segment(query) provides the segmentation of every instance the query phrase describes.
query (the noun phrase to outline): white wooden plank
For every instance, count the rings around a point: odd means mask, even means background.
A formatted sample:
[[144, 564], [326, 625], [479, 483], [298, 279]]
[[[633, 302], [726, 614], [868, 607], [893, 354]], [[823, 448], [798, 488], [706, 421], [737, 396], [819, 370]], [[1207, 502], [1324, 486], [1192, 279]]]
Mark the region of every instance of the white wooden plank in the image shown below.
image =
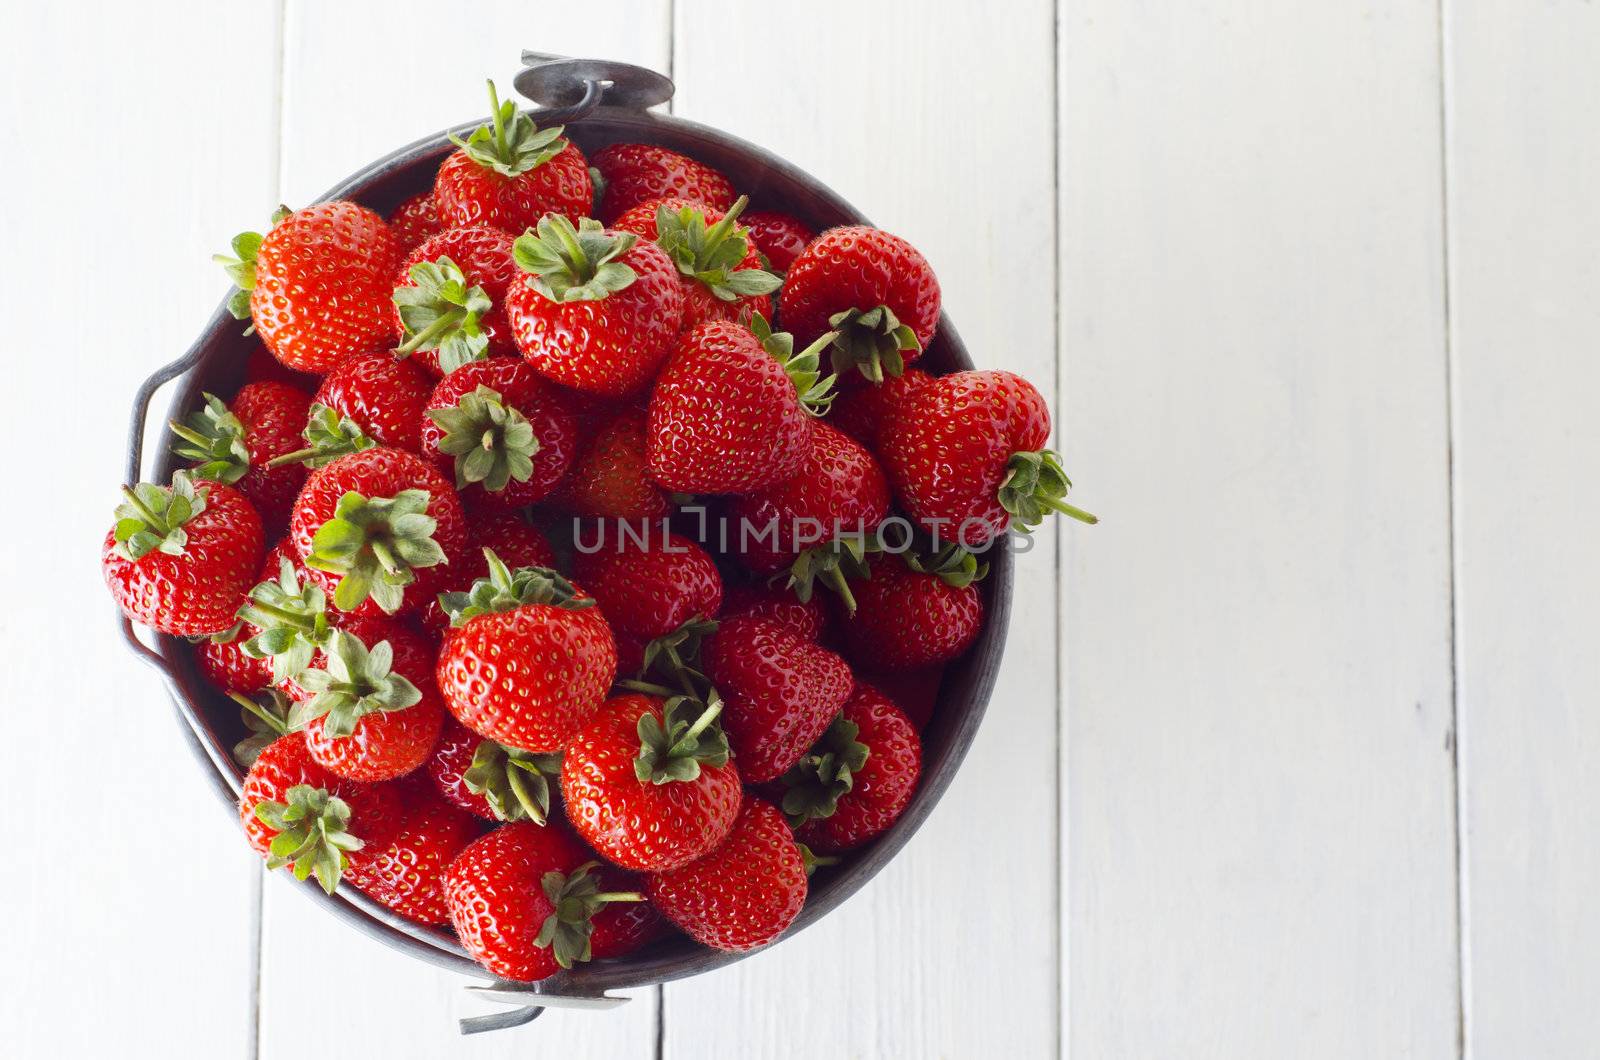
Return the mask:
[[1065, 548], [1068, 1017], [1063, 1032], [1072, 1057], [1455, 1057], [1457, 1020], [1447, 448], [1437, 13], [1433, 4], [1132, 4], [1116, 0], [1063, 0], [1061, 7], [1063, 337], [1068, 457], [1105, 520], [1096, 532], [1070, 535]]
[[227, 287], [209, 258], [272, 190], [271, 139], [234, 137], [232, 130], [272, 126], [275, 102], [274, 5], [234, 3], [225, 18], [195, 19], [188, 4], [157, 2], [136, 7], [39, 6], [9, 23], [0, 70], [0, 137], [7, 147], [0, 234], [8, 259], [0, 313], [17, 324], [7, 368], [7, 412], [0, 420], [0, 468], [31, 500], [7, 512], [33, 511], [39, 520], [13, 524], [0, 555], [0, 578], [19, 604], [0, 610], [0, 632], [13, 664], [0, 668], [0, 701], [6, 705], [6, 811], [0, 818], [0, 840], [12, 863], [0, 879], [0, 905], [10, 912], [0, 979], [0, 1018], [7, 1056], [243, 1056], [250, 1047], [255, 860], [193, 763], [158, 679], [123, 650], [96, 561], [123, 472], [123, 437], [132, 391], [146, 374], [183, 353]]
[[[325, 4], [291, 0], [286, 23], [283, 185], [289, 203], [305, 202], [368, 160], [432, 131], [488, 113], [482, 80], [493, 76], [505, 96], [523, 48], [575, 55], [599, 54], [660, 67], [667, 60], [668, 32], [665, 0], [625, 6], [552, 7], [503, 2], [456, 10], [421, 1]], [[657, 990], [644, 990], [626, 1007], [609, 1013], [549, 1013], [525, 1028], [456, 1041], [456, 1018], [495, 1010], [464, 998], [463, 986], [471, 980], [438, 971], [340, 927], [284, 886], [268, 886], [262, 972], [262, 1057], [302, 1056], [309, 1040], [333, 1054], [413, 1056], [521, 1056], [531, 1047], [556, 1043], [565, 1055], [602, 1059], [650, 1055], [654, 1047]], [[317, 952], [321, 974], [341, 977], [351, 1003], [343, 1007], [305, 1005], [303, 952]]]
[[[909, 239], [927, 254], [941, 278], [947, 307], [979, 364], [1019, 370], [1053, 395], [1053, 196], [1051, 7], [1041, 0], [1006, 6], [1003, 16], [977, 5], [944, 5], [933, 19], [913, 0], [879, 4], [828, 2], [789, 8], [707, 0], [678, 0], [676, 113], [744, 136], [783, 155], [832, 186], [884, 227]], [[816, 1055], [819, 1040], [845, 1056], [1053, 1056], [1056, 1036], [1055, 591], [1053, 527], [1021, 567], [1006, 663], [986, 724], [943, 804], [897, 860], [843, 908], [797, 937], [727, 970], [666, 987], [666, 1055], [671, 1060], [716, 1056], [804, 1057]]]
[[1600, 774], [1593, 766], [1600, 747], [1600, 566], [1593, 547], [1600, 502], [1584, 480], [1600, 463], [1600, 426], [1592, 405], [1600, 383], [1599, 220], [1594, 191], [1600, 183], [1600, 136], [1591, 111], [1600, 87], [1600, 12], [1589, 5], [1450, 4], [1447, 22], [1450, 154], [1458, 644], [1467, 884], [1468, 1056], [1573, 1058], [1593, 1055], [1600, 1024], [1592, 999], [1600, 988], [1600, 914], [1593, 897], [1600, 870]]

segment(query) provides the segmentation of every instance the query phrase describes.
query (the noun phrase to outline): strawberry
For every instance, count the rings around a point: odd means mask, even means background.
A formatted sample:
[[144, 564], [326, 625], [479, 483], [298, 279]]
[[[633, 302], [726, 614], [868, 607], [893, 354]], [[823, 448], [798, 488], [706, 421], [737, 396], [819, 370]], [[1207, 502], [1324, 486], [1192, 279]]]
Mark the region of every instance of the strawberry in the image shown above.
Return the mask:
[[317, 666], [303, 671], [293, 678], [298, 700], [288, 719], [291, 728], [305, 730], [307, 746], [313, 758], [335, 775], [353, 780], [376, 782], [402, 776], [418, 768], [428, 757], [442, 729], [445, 717], [432, 676], [433, 652], [423, 635], [390, 620], [357, 618], [329, 635]]
[[[477, 579], [489, 576], [489, 569], [484, 557], [484, 549], [494, 551], [512, 571], [522, 567], [556, 567], [556, 556], [544, 534], [516, 513], [479, 513], [468, 515], [469, 547], [463, 557], [454, 563], [441, 578], [445, 592], [469, 592]], [[428, 601], [421, 614], [423, 626], [436, 637], [442, 637], [450, 628], [450, 619], [436, 596]]]
[[229, 629], [260, 564], [264, 533], [259, 515], [242, 493], [219, 483], [194, 484], [186, 472], [175, 472], [170, 488], [144, 482], [122, 490], [125, 502], [116, 509], [117, 523], [103, 538], [102, 571], [109, 590], [126, 617], [165, 633], [181, 636], [209, 635]]
[[431, 191], [413, 196], [400, 204], [390, 215], [387, 222], [401, 254], [407, 254], [429, 238], [443, 231], [445, 227], [439, 217], [435, 198]]
[[939, 538], [956, 541], [967, 549], [981, 548], [1011, 525], [1027, 530], [1037, 525], [1051, 509], [1092, 524], [1097, 518], [1064, 501], [1071, 485], [1055, 452], [1043, 448], [1051, 429], [1049, 409], [1036, 389], [1023, 378], [1005, 371], [963, 371], [936, 378], [905, 393], [883, 431], [879, 450], [896, 492], [909, 514]]
[[700, 943], [721, 950], [740, 952], [766, 945], [783, 933], [800, 913], [807, 894], [807, 878], [802, 855], [781, 813], [773, 805], [754, 797], [747, 797], [726, 840], [709, 854], [680, 868], [646, 877], [645, 890], [652, 903], [668, 919]]
[[598, 866], [563, 826], [541, 826], [527, 821], [506, 825], [470, 843], [444, 871], [443, 891], [453, 925], [466, 952], [496, 976], [513, 981], [537, 981], [595, 956], [618, 955], [627, 941], [618, 935], [639, 936], [636, 918], [628, 917], [622, 933], [614, 903], [642, 902], [633, 877]]
[[799, 220], [787, 214], [774, 211], [751, 211], [743, 217], [750, 238], [765, 261], [769, 270], [780, 275], [786, 273], [815, 234]]
[[833, 368], [843, 379], [857, 370], [868, 381], [881, 382], [918, 358], [934, 335], [940, 316], [940, 287], [930, 265], [917, 250], [901, 238], [868, 226], [847, 226], [829, 230], [810, 243], [788, 269], [780, 299], [780, 317], [799, 342], [809, 343], [830, 330], [837, 334], [833, 342]]
[[556, 500], [573, 514], [636, 522], [661, 520], [672, 512], [672, 503], [668, 495], [649, 478], [646, 451], [646, 413], [642, 410], [629, 408], [601, 421], [582, 442], [570, 473]]
[[504, 304], [508, 289], [522, 277], [512, 255], [513, 237], [504, 231], [484, 225], [447, 230], [428, 239], [405, 258], [394, 291], [396, 322], [403, 339], [396, 352], [416, 358], [435, 376], [447, 374], [462, 364], [493, 354], [515, 354]]
[[920, 773], [921, 745], [915, 728], [906, 713], [873, 687], [859, 683], [818, 744], [781, 778], [785, 789], [781, 804], [800, 842], [821, 853], [834, 853], [859, 847], [887, 830], [904, 811], [916, 788]]
[[710, 167], [685, 156], [656, 145], [630, 143], [610, 145], [596, 153], [591, 162], [599, 173], [602, 190], [599, 217], [609, 222], [641, 203], [664, 198], [686, 199], [720, 211], [730, 210], [735, 198], [732, 186], [723, 175]]
[[700, 654], [704, 672], [724, 700], [722, 724], [736, 755], [737, 765], [747, 782], [758, 783], [775, 779], [796, 763], [817, 740], [852, 690], [851, 672], [842, 659], [778, 624], [745, 616], [723, 622], [705, 642]]
[[206, 405], [182, 423], [175, 421], [169, 425], [181, 442], [173, 447], [176, 454], [199, 463], [192, 469], [195, 477], [232, 485], [249, 499], [267, 525], [282, 526], [306, 475], [302, 466], [274, 466], [269, 462], [299, 448], [300, 434], [309, 414], [310, 400], [303, 391], [283, 383], [259, 382], [244, 385], [235, 396], [231, 408], [209, 392], [203, 395]]
[[796, 474], [782, 483], [735, 498], [728, 505], [727, 514], [743, 531], [736, 540], [739, 561], [757, 574], [772, 574], [788, 566], [791, 571], [790, 581], [802, 601], [810, 599], [813, 580], [821, 580], [848, 598], [848, 589], [840, 565], [850, 554], [832, 544], [847, 535], [862, 540], [875, 532], [890, 510], [888, 486], [881, 470], [867, 448], [824, 422], [814, 424], [811, 453]]
[[349, 612], [372, 600], [362, 613], [401, 613], [419, 608], [444, 573], [428, 571], [464, 555], [467, 523], [459, 500], [449, 482], [416, 454], [377, 446], [344, 456], [312, 472], [295, 505], [289, 528], [295, 549], [318, 584], [331, 593], [334, 606]]
[[421, 778], [409, 778], [396, 784], [408, 809], [404, 824], [395, 839], [378, 854], [347, 870], [346, 877], [351, 885], [408, 920], [423, 925], [447, 924], [450, 916], [444, 899], [442, 881], [446, 867], [482, 831], [474, 817], [447, 803]]
[[539, 753], [559, 751], [600, 705], [616, 673], [616, 651], [611, 631], [590, 597], [549, 568], [524, 567], [513, 573], [492, 553], [488, 553], [489, 576], [475, 583], [470, 593], [447, 594], [445, 603], [454, 623], [437, 660], [437, 682], [449, 710], [468, 728], [508, 746]]
[[434, 385], [433, 379], [424, 368], [409, 360], [404, 360], [387, 351], [375, 351], [345, 359], [325, 377], [315, 396], [316, 403], [353, 422], [361, 432], [378, 444], [412, 452], [420, 450], [421, 419]]
[[389, 347], [394, 337], [390, 306], [393, 278], [401, 253], [392, 234], [378, 214], [353, 202], [337, 201], [314, 205], [291, 213], [281, 207], [268, 234], [242, 233], [233, 240], [234, 257], [217, 256], [238, 288], [229, 308], [240, 320], [248, 316], [269, 350], [288, 367], [302, 372], [325, 373], [349, 356]]
[[494, 821], [513, 821], [527, 819], [544, 825], [550, 812], [552, 782], [559, 776], [561, 754], [535, 754], [508, 747], [478, 735], [451, 719], [424, 767], [437, 789], [448, 802], [482, 819]]
[[937, 707], [945, 669], [942, 665], [916, 669], [887, 672], [865, 667], [857, 669], [857, 687], [868, 684], [881, 691], [903, 710], [919, 732], [926, 728]]
[[257, 343], [251, 347], [250, 352], [245, 356], [243, 379], [246, 384], [256, 382], [269, 382], [282, 383], [293, 386], [308, 395], [313, 394], [320, 382], [319, 376], [294, 370], [277, 360], [264, 345]]
[[196, 647], [197, 666], [204, 677], [219, 689], [248, 695], [267, 689], [272, 683], [272, 672], [267, 659], [253, 657], [242, 649], [247, 637], [242, 632], [224, 640], [204, 639]]
[[587, 161], [578, 147], [562, 137], [562, 126], [539, 129], [528, 114], [518, 111], [513, 101], [500, 102], [492, 82], [488, 83], [492, 123], [478, 127], [467, 140], [450, 136], [457, 148], [440, 165], [433, 190], [438, 213], [445, 226], [488, 225], [518, 233], [539, 223], [549, 213], [575, 218], [587, 217], [594, 197]]
[[331, 894], [347, 867], [369, 864], [394, 840], [404, 822], [405, 809], [398, 792], [388, 784], [370, 785], [336, 778], [312, 758], [302, 733], [289, 733], [263, 749], [243, 780], [239, 806], [240, 819], [251, 847], [266, 858], [268, 869], [288, 866], [299, 880], [315, 874], [323, 889]]
[[851, 388], [840, 394], [829, 409], [827, 422], [873, 450], [880, 448], [882, 435], [904, 395], [935, 378], [919, 368], [909, 367], [901, 375], [888, 377], [876, 385]]
[[646, 640], [667, 635], [693, 619], [707, 619], [717, 614], [722, 602], [722, 582], [714, 561], [699, 545], [685, 537], [652, 527], [639, 536], [622, 530], [605, 537], [596, 552], [579, 551], [575, 559], [575, 576], [586, 586], [615, 631]]
[[657, 380], [649, 405], [647, 452], [651, 476], [666, 489], [687, 493], [744, 493], [781, 482], [799, 471], [811, 449], [812, 419], [828, 407], [832, 378], [819, 380], [817, 348], [794, 353], [789, 335], [773, 332], [759, 315], [750, 328], [724, 321], [707, 322], [685, 332]]
[[545, 499], [565, 475], [576, 450], [577, 422], [557, 392], [526, 361], [510, 356], [468, 363], [441, 379], [428, 399], [421, 425], [422, 450], [446, 475], [452, 476], [464, 500], [492, 509], [518, 509]]
[[827, 624], [827, 614], [819, 597], [814, 596], [804, 601], [799, 600], [791, 590], [761, 583], [749, 584], [735, 584], [727, 586], [721, 612], [717, 617], [723, 620], [744, 616], [766, 620], [787, 628], [803, 639], [814, 642], [820, 640]]
[[851, 581], [857, 608], [841, 624], [849, 657], [880, 671], [912, 670], [945, 662], [963, 654], [977, 636], [983, 621], [983, 605], [974, 582], [986, 572], [970, 553], [951, 547], [927, 562], [911, 555], [880, 554], [867, 558], [867, 578]]
[[780, 287], [780, 278], [762, 269], [759, 254], [744, 229], [735, 224], [748, 200], [741, 196], [726, 213], [683, 198], [650, 200], [625, 211], [611, 226], [618, 230], [635, 233], [664, 249], [678, 269], [685, 295], [684, 329], [708, 319], [732, 320], [748, 324], [753, 314], [772, 317], [770, 293]]
[[738, 772], [729, 759], [728, 741], [714, 722], [719, 709], [682, 696], [664, 700], [654, 696], [627, 694], [608, 701], [576, 735], [563, 756], [561, 784], [567, 817], [580, 836], [606, 859], [625, 868], [659, 872], [677, 868], [708, 853], [724, 840], [739, 810], [743, 793]]
[[684, 294], [675, 265], [663, 250], [631, 233], [612, 232], [585, 218], [576, 229], [565, 217], [549, 217], [514, 242], [515, 261], [528, 276], [507, 294], [507, 312], [517, 348], [538, 371], [563, 386], [598, 395], [622, 396], [638, 390], [652, 378], [669, 352], [684, 315]]

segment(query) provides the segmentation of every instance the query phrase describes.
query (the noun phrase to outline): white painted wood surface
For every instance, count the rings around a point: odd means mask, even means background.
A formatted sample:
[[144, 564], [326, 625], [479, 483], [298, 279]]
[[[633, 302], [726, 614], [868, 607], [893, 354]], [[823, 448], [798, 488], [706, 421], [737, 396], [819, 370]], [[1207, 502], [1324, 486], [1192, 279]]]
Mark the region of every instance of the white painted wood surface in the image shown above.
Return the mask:
[[[1600, 82], [1600, 10], [1583, 3], [1145, 3], [1031, 0], [1011, 5], [818, 2], [788, 11], [724, 0], [661, 0], [611, 5], [235, 2], [205, 11], [163, 0], [139, 6], [31, 7], [4, 35], [0, 233], [13, 398], [0, 422], [0, 460], [12, 489], [0, 569], [16, 604], [0, 611], [5, 732], [0, 903], [10, 914], [0, 985], [4, 1056], [353, 1056], [790, 1057], [1592, 1057], [1597, 1033], [1590, 998], [1600, 984], [1600, 823], [1597, 505], [1585, 482], [1600, 460], [1592, 393], [1600, 379], [1600, 131], [1590, 113]], [[93, 560], [115, 499], [125, 405], [137, 380], [184, 349], [224, 288], [208, 255], [280, 201], [299, 203], [389, 147], [482, 112], [481, 77], [508, 81], [520, 46], [631, 59], [675, 73], [678, 111], [783, 153], [927, 251], [975, 358], [1026, 372], [1057, 402], [1062, 449], [1100, 528], [1047, 532], [1023, 566], [1007, 664], [986, 725], [945, 805], [883, 876], [821, 925], [734, 968], [638, 996], [610, 1015], [552, 1014], [519, 1031], [460, 1041], [453, 1020], [482, 1011], [446, 976], [350, 934], [257, 866], [196, 776], [158, 685], [115, 642]]]

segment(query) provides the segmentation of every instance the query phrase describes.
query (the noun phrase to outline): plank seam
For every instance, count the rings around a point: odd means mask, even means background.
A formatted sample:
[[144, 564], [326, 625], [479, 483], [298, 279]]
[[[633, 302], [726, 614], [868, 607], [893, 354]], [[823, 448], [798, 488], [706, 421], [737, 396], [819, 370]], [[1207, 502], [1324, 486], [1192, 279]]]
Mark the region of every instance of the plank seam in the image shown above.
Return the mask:
[[1466, 817], [1463, 742], [1463, 716], [1460, 700], [1461, 679], [1457, 590], [1460, 580], [1457, 548], [1459, 513], [1455, 484], [1456, 418], [1456, 365], [1453, 290], [1453, 248], [1450, 103], [1452, 82], [1449, 58], [1449, 0], [1437, 0], [1441, 241], [1447, 492], [1447, 516], [1450, 687], [1451, 777], [1453, 785], [1457, 979], [1456, 988], [1456, 1032], [1457, 1056], [1464, 1060], [1470, 1056], [1470, 931], [1468, 898]]
[[[1064, 763], [1066, 714], [1065, 703], [1064, 645], [1066, 640], [1065, 600], [1063, 571], [1067, 534], [1058, 532], [1053, 551], [1053, 569], [1057, 648], [1054, 669], [1056, 721], [1054, 759], [1055, 764], [1054, 879], [1053, 935], [1055, 1015], [1051, 1022], [1054, 1035], [1054, 1055], [1062, 1059], [1070, 1054], [1069, 1037], [1063, 1024], [1068, 1010], [1065, 994], [1070, 980], [1066, 953], [1065, 892], [1070, 882], [1061, 862], [1066, 851], [1064, 802], [1067, 792]], [[1065, 428], [1065, 386], [1062, 300], [1061, 157], [1061, 0], [1056, 0], [1051, 9], [1050, 84], [1051, 114], [1051, 223], [1054, 263], [1052, 290], [1053, 319], [1052, 326], [1056, 342], [1053, 387], [1058, 446]]]

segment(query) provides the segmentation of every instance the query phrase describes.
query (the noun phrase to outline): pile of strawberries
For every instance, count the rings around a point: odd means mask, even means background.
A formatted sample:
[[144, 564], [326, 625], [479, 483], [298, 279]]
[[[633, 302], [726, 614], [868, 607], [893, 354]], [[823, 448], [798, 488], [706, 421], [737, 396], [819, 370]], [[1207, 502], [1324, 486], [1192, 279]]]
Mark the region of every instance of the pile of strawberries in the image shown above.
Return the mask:
[[802, 910], [810, 871], [880, 836], [909, 805], [919, 780], [920, 740], [945, 664], [969, 649], [984, 622], [978, 553], [1054, 510], [1093, 521], [1069, 503], [1044, 401], [1026, 380], [997, 370], [931, 375], [914, 366], [938, 329], [941, 290], [926, 260], [901, 238], [861, 225], [814, 233], [784, 213], [750, 212], [722, 173], [657, 145], [616, 143], [587, 158], [571, 140], [495, 99], [494, 116], [442, 162], [432, 189], [384, 217], [344, 200], [279, 213], [266, 235], [241, 234], [224, 264], [239, 288], [231, 305], [262, 340], [231, 400], [215, 396], [173, 429], [188, 470], [127, 489], [103, 548], [104, 579], [129, 619], [195, 642], [199, 669], [243, 709], [241, 824], [256, 851], [332, 892], [341, 880], [420, 925], [448, 925], [485, 968], [506, 979], [537, 980], [580, 961], [625, 954], [677, 928], [707, 946], [738, 952], [772, 942]]

